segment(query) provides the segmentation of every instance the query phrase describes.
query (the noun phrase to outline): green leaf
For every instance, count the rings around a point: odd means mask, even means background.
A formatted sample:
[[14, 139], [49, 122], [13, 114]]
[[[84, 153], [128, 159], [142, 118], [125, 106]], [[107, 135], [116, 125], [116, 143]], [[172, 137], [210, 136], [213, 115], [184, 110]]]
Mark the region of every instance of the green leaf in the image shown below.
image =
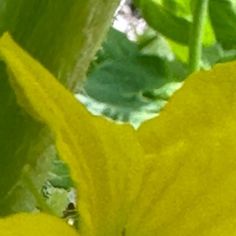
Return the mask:
[[[187, 61], [188, 48], [184, 47], [189, 45], [189, 38], [190, 30], [192, 22], [192, 10], [194, 2], [195, 1], [185, 0], [136, 0], [136, 4], [140, 9], [142, 14], [144, 18], [151, 27], [168, 38], [173, 51], [183, 62]], [[215, 43], [215, 38], [209, 17], [207, 17], [206, 24], [204, 28], [203, 41], [203, 46], [209, 46]], [[183, 54], [183, 51], [187, 51]]]
[[229, 49], [236, 48], [236, 2], [233, 0], [227, 0], [221, 1], [215, 0], [211, 0], [209, 3], [209, 11], [211, 19], [211, 20], [217, 40], [222, 44], [224, 48]]
[[[101, 51], [98, 53], [98, 57], [90, 71], [84, 85], [83, 92], [78, 95], [79, 100], [83, 102], [94, 114], [102, 114], [110, 118], [123, 122], [130, 122], [136, 127], [146, 119], [156, 116], [164, 105], [171, 94], [179, 85], [178, 81], [183, 77], [182, 72], [178, 73], [174, 66], [174, 58], [170, 51], [167, 57], [166, 52], [161, 49], [163, 43], [157, 42], [158, 48], [147, 49], [149, 45], [143, 46], [141, 50], [139, 45], [133, 42], [129, 41], [125, 35], [113, 29], [111, 29]], [[171, 92], [166, 96], [168, 88]], [[152, 50], [152, 54], [148, 53]]]
[[128, 40], [125, 34], [118, 31], [111, 27], [107, 35], [105, 40], [102, 45], [102, 48], [98, 51], [97, 56], [95, 63], [97, 62], [98, 64], [108, 59], [116, 60], [117, 59], [124, 59], [128, 57], [132, 57], [138, 53], [138, 47], [135, 43]]
[[201, 63], [202, 68], [207, 69], [211, 69], [213, 65], [214, 65], [220, 61], [224, 56], [224, 51], [220, 44], [216, 44], [209, 47], [206, 47], [202, 49], [202, 58]]
[[8, 208], [11, 213], [26, 212], [34, 212], [41, 211], [53, 214], [62, 217], [64, 212], [67, 207], [69, 203], [75, 203], [73, 183], [70, 177], [70, 173], [67, 165], [63, 161], [58, 159], [56, 151], [54, 146], [51, 145], [43, 151], [41, 155], [38, 156], [36, 163], [29, 163], [23, 168], [22, 173], [7, 199]]
[[[77, 82], [85, 76], [88, 66], [103, 38], [105, 33], [111, 22], [112, 17], [118, 1], [71, 0], [66, 1], [62, 0], [55, 1], [41, 0], [3, 0], [0, 4], [0, 32], [9, 31], [13, 34], [17, 42], [27, 50], [55, 75], [65, 86], [74, 89]], [[3, 175], [0, 179], [0, 214], [5, 214], [9, 209], [9, 205], [4, 201], [8, 198], [11, 189], [17, 181], [21, 173], [23, 166], [30, 161], [33, 162], [43, 152], [47, 145], [42, 135], [49, 136], [42, 131], [43, 127], [38, 124], [17, 105], [15, 95], [10, 88], [7, 78], [5, 67], [2, 63], [0, 66], [0, 124], [0, 173]], [[93, 26], [95, 21], [96, 27]]]
[[57, 158], [56, 158], [53, 160], [52, 167], [49, 178], [48, 179], [54, 188], [62, 188], [66, 190], [68, 190], [74, 186], [70, 177], [70, 173], [68, 167], [64, 162]]
[[153, 0], [139, 0], [135, 1], [136, 5], [140, 8], [143, 16], [149, 25], [153, 28], [167, 37], [182, 44], [188, 44], [188, 40], [190, 31], [190, 27], [191, 23], [187, 20], [181, 17], [176, 16], [167, 9], [157, 2]]
[[17, 179], [17, 181], [12, 189], [7, 199], [7, 207], [10, 213], [25, 212], [33, 212], [38, 211], [38, 209], [48, 212], [51, 212], [49, 208], [51, 208], [45, 204], [45, 199], [43, 199], [43, 195], [41, 193], [43, 189], [45, 182], [49, 180], [49, 174], [52, 169], [52, 165], [56, 155], [56, 151], [53, 145], [51, 145], [46, 148], [42, 152], [33, 163], [29, 161], [23, 168], [20, 175]]
[[162, 60], [157, 57], [147, 56], [138, 56], [133, 58], [129, 58], [126, 62], [117, 58], [116, 61], [108, 61], [102, 64], [97, 70], [90, 74], [89, 78], [86, 82], [85, 87], [86, 91], [90, 96], [95, 97], [98, 101], [111, 103], [112, 104], [116, 103], [118, 104], [123, 102], [125, 107], [127, 101], [128, 104], [132, 98], [132, 97], [153, 89], [162, 87], [167, 81], [167, 74], [165, 66]]
[[217, 43], [218, 44], [211, 45], [213, 46], [203, 48], [202, 57], [202, 68], [206, 69], [210, 69], [214, 65], [217, 63], [221, 62], [225, 62], [232, 61], [236, 59], [236, 49], [232, 49], [228, 50], [223, 48], [222, 45]]
[[[92, 111], [100, 113], [99, 111], [110, 118], [124, 122], [130, 122], [137, 126], [146, 118], [155, 116], [159, 112], [161, 107], [166, 103], [165, 99], [156, 97], [153, 94], [153, 98], [146, 97], [146, 93], [151, 93], [169, 83], [167, 76], [163, 62], [158, 57], [144, 56], [138, 56], [140, 57], [130, 58], [126, 61], [119, 59], [112, 61], [107, 61], [103, 63], [95, 70], [90, 74], [88, 79], [85, 84], [85, 95], [80, 95], [77, 97], [87, 105]], [[136, 114], [140, 114], [139, 118]]]
[[146, 28], [142, 35], [141, 35], [137, 38], [137, 42], [138, 48], [142, 54], [147, 55], [149, 55], [161, 57], [161, 58], [167, 60], [165, 61], [170, 61], [174, 59], [175, 57], [169, 45], [167, 40], [162, 36], [150, 27], [146, 27]]
[[211, 69], [215, 64], [225, 62], [232, 61], [236, 59], [236, 50], [234, 49], [227, 50], [223, 48], [221, 44], [218, 43], [208, 47], [204, 47], [202, 51], [202, 55], [201, 64], [202, 68], [206, 69], [207, 70]]
[[[174, 14], [178, 16], [183, 17], [186, 19], [191, 19], [191, 10], [190, 12], [191, 5], [191, 1], [187, 0], [159, 0], [160, 3], [164, 6], [170, 11], [174, 13]], [[157, 2], [158, 0], [154, 0]]]

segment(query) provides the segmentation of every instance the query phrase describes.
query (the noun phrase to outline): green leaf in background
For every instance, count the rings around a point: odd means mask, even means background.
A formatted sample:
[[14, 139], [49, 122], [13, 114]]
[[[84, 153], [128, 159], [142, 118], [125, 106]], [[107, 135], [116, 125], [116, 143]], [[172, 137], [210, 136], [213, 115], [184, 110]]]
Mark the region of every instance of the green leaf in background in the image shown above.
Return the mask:
[[236, 1], [234, 0], [212, 0], [210, 1], [209, 2], [209, 10], [212, 23], [216, 36], [217, 40], [222, 44], [224, 48], [228, 49], [232, 48], [236, 48]]
[[[168, 10], [174, 14], [179, 17], [183, 17], [183, 18], [192, 22], [194, 8], [196, 1], [197, 0], [161, 0], [163, 6], [165, 6]], [[210, 20], [209, 15], [207, 15], [206, 19], [205, 28], [204, 26], [203, 42], [204, 46], [209, 46], [215, 43], [215, 37], [211, 24]], [[153, 0], [155, 1], [157, 0]]]
[[202, 63], [202, 68], [207, 69], [211, 69], [214, 64], [219, 63], [231, 61], [236, 59], [236, 49], [230, 49], [228, 50], [223, 48], [221, 44], [219, 43], [217, 43], [213, 45], [208, 47], [203, 48], [201, 65]]
[[37, 159], [37, 162], [32, 165], [30, 163], [26, 165], [23, 169], [21, 178], [17, 182], [12, 190], [10, 195], [8, 198], [9, 209], [12, 213], [23, 212], [35, 212], [42, 211], [46, 212], [62, 217], [64, 216], [64, 212], [69, 204], [75, 204], [75, 193], [74, 188], [67, 165], [61, 160], [57, 157], [57, 153], [54, 146], [50, 144], [44, 151]]
[[138, 47], [135, 43], [128, 40], [125, 34], [118, 31], [112, 28], [111, 27], [102, 46], [102, 49], [98, 51], [97, 57], [94, 63], [95, 63], [95, 66], [97, 62], [99, 64], [102, 62], [108, 60], [106, 59], [115, 60], [118, 58], [122, 59], [126, 59], [128, 57], [132, 57], [132, 56], [137, 54], [138, 48]]
[[[93, 57], [96, 50], [99, 46], [110, 23], [115, 9], [119, 1], [101, 0], [70, 0], [66, 1], [62, 0], [53, 1], [43, 0], [3, 0], [0, 4], [0, 32], [9, 31], [20, 45], [28, 51], [55, 75], [66, 87], [74, 89], [78, 80], [84, 77], [90, 62]], [[40, 156], [47, 146], [44, 139], [48, 138], [47, 132], [42, 132], [42, 126], [33, 121], [28, 115], [17, 106], [16, 99], [9, 86], [5, 68], [2, 63], [0, 66], [0, 101], [0, 171], [1, 175], [0, 182], [0, 214], [5, 214], [9, 212], [9, 204], [7, 203], [11, 189], [17, 181], [26, 163], [32, 162]]]
[[[145, 55], [156, 56], [164, 60], [168, 68], [169, 78], [171, 78], [171, 80], [175, 80], [180, 81], [186, 77], [186, 69], [187, 71], [185, 60], [178, 59], [180, 54], [182, 55], [186, 53], [182, 51], [178, 54], [176, 54], [176, 50], [173, 50], [173, 43], [168, 40], [148, 26], [144, 33], [140, 36], [138, 38], [136, 43], [137, 43], [140, 53]], [[176, 43], [177, 47], [185, 48], [185, 47], [181, 45]]]
[[53, 187], [57, 188], [61, 188], [67, 190], [73, 187], [73, 183], [70, 177], [69, 169], [67, 165], [61, 160], [60, 160], [59, 157], [55, 158], [54, 159], [52, 165], [51, 171], [49, 174], [52, 176], [49, 176], [48, 180]]
[[191, 20], [191, 9], [190, 11], [191, 5], [192, 5], [190, 0], [153, 0], [158, 3], [161, 4], [171, 12], [176, 15], [176, 16], [185, 18], [187, 20]]
[[139, 126], [141, 122], [157, 115], [162, 107], [166, 104], [166, 101], [176, 88], [180, 86], [180, 79], [173, 76], [175, 69], [169, 67], [173, 56], [170, 51], [167, 61], [166, 56], [167, 48], [163, 53], [162, 44], [157, 47], [150, 53], [151, 49], [148, 49], [148, 45], [142, 46], [128, 40], [124, 34], [113, 29], [111, 29], [101, 51], [97, 55], [98, 57], [90, 70], [82, 92], [78, 96], [79, 100], [83, 102], [94, 114], [102, 114], [115, 120], [125, 122], [131, 122], [135, 127]]
[[[192, 13], [194, 6], [194, 1], [190, 0], [136, 0], [136, 6], [141, 10], [142, 15], [149, 25], [159, 33], [168, 38], [168, 42], [171, 48], [175, 54], [182, 62], [186, 63], [188, 59], [188, 47], [190, 39], [190, 30], [192, 23]], [[207, 15], [206, 23], [204, 28], [203, 41], [203, 45], [206, 47], [212, 46], [215, 42], [215, 38], [214, 34], [209, 17]]]
[[[235, 29], [236, 15], [235, 13], [236, 5], [232, 0], [221, 1], [211, 0], [209, 6], [209, 13], [206, 20], [205, 29], [203, 37], [203, 48], [201, 62], [201, 67], [204, 69], [209, 69], [215, 64], [219, 62], [223, 62], [232, 60], [236, 58], [236, 54], [234, 48], [234, 42], [236, 37], [234, 35], [236, 31]], [[195, 4], [195, 0], [143, 0], [142, 4], [137, 6], [142, 10], [150, 4], [159, 4], [160, 6], [173, 14], [178, 17], [181, 17], [190, 22], [192, 21], [192, 12]], [[167, 39], [166, 41], [172, 51], [172, 54], [177, 58], [184, 63], [187, 63], [188, 59], [188, 45], [182, 45], [177, 42], [173, 39]], [[157, 31], [156, 35], [163, 33], [159, 27], [154, 27]], [[154, 22], [159, 16], [152, 17]], [[214, 33], [216, 33], [216, 35], [218, 42], [216, 41]], [[149, 23], [148, 17], [144, 16]], [[171, 27], [165, 27], [169, 29]], [[213, 30], [212, 23], [214, 27]], [[164, 34], [164, 36], [169, 36]]]
[[152, 0], [136, 0], [135, 2], [136, 4], [141, 10], [142, 15], [149, 25], [153, 28], [167, 37], [182, 44], [188, 44], [189, 40], [188, 39], [190, 31], [190, 25], [191, 23], [187, 20], [181, 17], [179, 17], [175, 15], [166, 8], [156, 1]]

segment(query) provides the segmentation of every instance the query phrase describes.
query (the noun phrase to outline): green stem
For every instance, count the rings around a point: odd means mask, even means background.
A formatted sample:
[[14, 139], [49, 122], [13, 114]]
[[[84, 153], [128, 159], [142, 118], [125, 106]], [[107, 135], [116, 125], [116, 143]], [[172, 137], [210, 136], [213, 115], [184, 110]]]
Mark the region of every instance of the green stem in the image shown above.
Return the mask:
[[189, 55], [189, 72], [191, 73], [199, 70], [200, 68], [201, 57], [202, 51], [202, 41], [204, 30], [204, 25], [207, 14], [208, 4], [209, 0], [196, 0], [193, 13], [193, 21], [190, 34]]

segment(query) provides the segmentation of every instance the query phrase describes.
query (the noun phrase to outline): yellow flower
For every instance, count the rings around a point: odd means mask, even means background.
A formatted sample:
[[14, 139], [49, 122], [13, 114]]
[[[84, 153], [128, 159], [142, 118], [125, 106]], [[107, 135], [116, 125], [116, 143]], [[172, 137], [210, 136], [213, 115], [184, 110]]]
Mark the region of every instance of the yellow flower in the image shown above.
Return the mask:
[[13, 87], [16, 93], [19, 104], [25, 108], [35, 119], [46, 124], [51, 130], [54, 135], [57, 148], [60, 155], [70, 166], [72, 176], [78, 188], [78, 208], [80, 216], [80, 223], [78, 232], [66, 225], [62, 220], [43, 214], [20, 214], [6, 218], [0, 220], [0, 235], [9, 236], [38, 235], [53, 236], [59, 235], [72, 236], [76, 235], [87, 236], [197, 236], [228, 236], [236, 235], [236, 161], [236, 95], [235, 91], [236, 71], [236, 63], [231, 63], [219, 65], [209, 72], [200, 72], [193, 75], [189, 78], [182, 89], [178, 91], [158, 118], [146, 123], [137, 132], [127, 125], [116, 125], [104, 119], [90, 115], [83, 106], [76, 101], [72, 94], [59, 84], [51, 74], [17, 45], [13, 41], [7, 33], [0, 39], [0, 55], [7, 65]]

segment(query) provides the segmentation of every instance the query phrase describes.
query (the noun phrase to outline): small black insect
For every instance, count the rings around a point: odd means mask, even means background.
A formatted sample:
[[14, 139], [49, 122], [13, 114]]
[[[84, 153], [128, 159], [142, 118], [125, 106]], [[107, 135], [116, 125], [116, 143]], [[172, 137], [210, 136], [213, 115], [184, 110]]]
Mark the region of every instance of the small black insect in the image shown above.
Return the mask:
[[63, 212], [63, 216], [62, 218], [66, 220], [68, 224], [69, 224], [75, 227], [76, 228], [78, 228], [78, 221], [79, 217], [76, 207], [74, 203], [70, 202], [67, 207]]

